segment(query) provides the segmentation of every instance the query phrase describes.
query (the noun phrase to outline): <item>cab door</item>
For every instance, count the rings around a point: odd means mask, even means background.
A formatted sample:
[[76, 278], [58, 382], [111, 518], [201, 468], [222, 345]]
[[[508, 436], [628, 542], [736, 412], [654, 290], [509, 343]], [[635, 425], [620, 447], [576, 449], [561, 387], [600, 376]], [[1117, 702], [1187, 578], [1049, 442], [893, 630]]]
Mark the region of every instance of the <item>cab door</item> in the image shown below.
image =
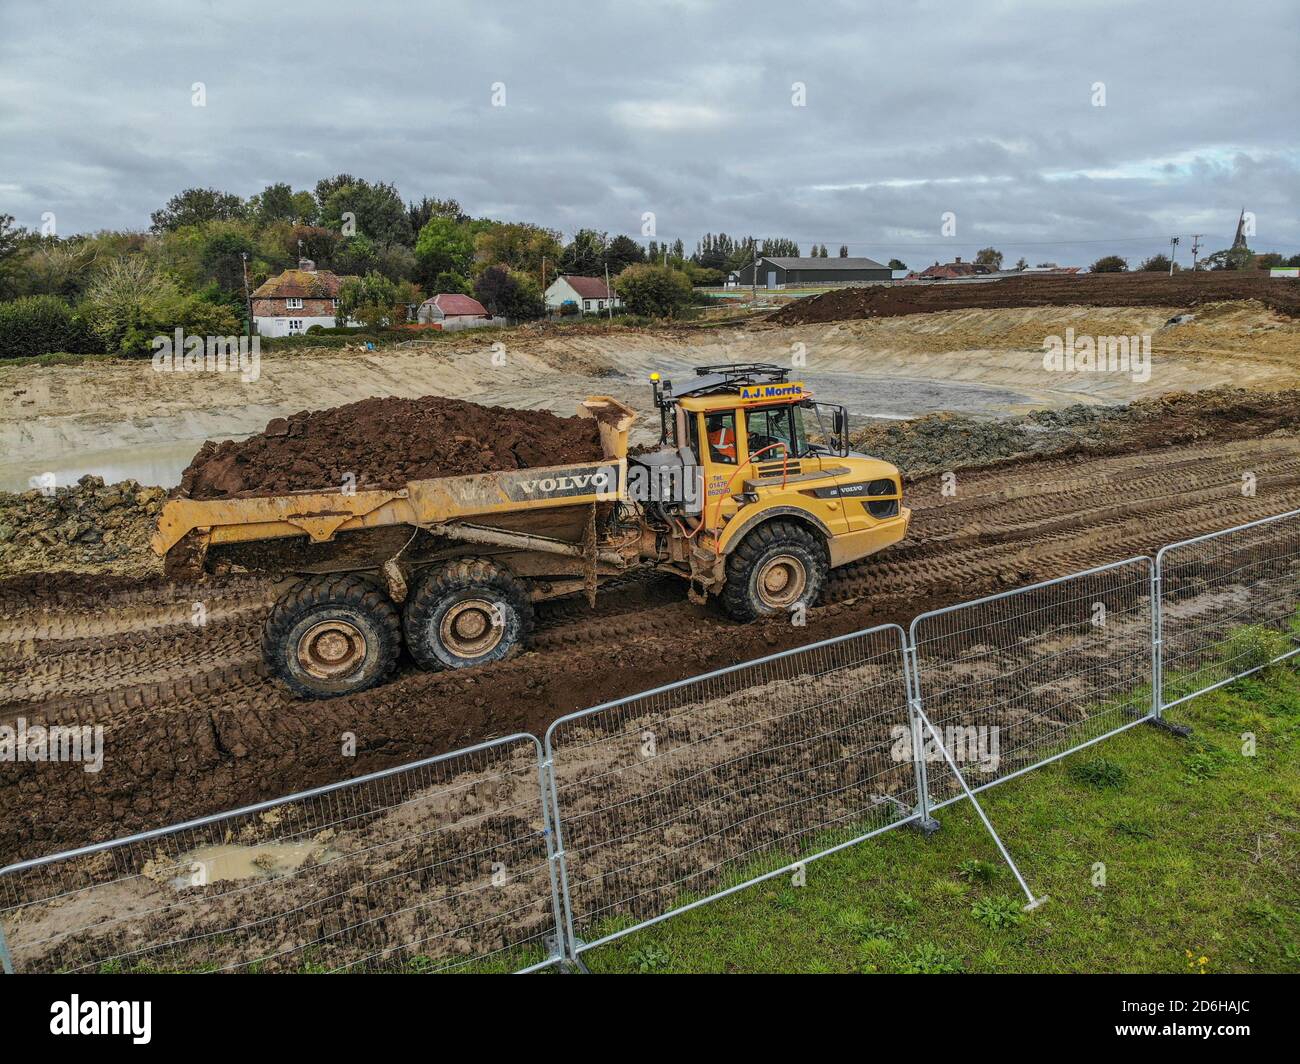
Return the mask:
[[766, 407], [754, 407], [744, 410], [746, 457], [751, 459], [751, 467], [745, 470], [740, 479], [758, 476], [757, 470], [781, 476], [783, 455], [789, 455], [785, 472], [798, 478], [781, 487], [779, 482], [763, 490], [764, 500], [803, 508], [818, 518], [836, 536], [852, 530], [852, 508], [839, 500], [839, 478], [835, 472], [843, 466], [837, 457], [810, 453], [802, 407], [788, 403]]
[[691, 414], [692, 448], [699, 457], [704, 473], [704, 519], [706, 528], [717, 529], [740, 507], [731, 496], [739, 491], [747, 470], [740, 468], [745, 459], [743, 441], [739, 434], [744, 423], [737, 409], [730, 409]]

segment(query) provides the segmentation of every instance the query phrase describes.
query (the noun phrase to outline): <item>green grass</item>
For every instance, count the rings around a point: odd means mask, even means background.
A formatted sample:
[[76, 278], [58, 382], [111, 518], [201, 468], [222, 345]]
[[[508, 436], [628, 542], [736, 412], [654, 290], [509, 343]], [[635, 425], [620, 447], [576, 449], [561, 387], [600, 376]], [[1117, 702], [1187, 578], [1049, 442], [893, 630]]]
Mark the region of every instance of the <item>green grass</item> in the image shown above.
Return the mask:
[[[941, 831], [927, 839], [905, 828], [808, 865], [803, 888], [777, 878], [585, 954], [595, 972], [1300, 972], [1300, 678], [1293, 666], [1279, 666], [1177, 707], [1174, 718], [1196, 728], [1189, 741], [1143, 725], [980, 795], [986, 810], [1035, 893], [1051, 899], [1034, 913], [1021, 912], [1024, 896], [967, 802], [940, 810]], [[1243, 732], [1255, 735], [1256, 756], [1243, 756]]]
[[78, 354], [63, 352], [56, 352], [33, 356], [4, 357], [0, 359], [0, 367], [14, 367], [37, 366], [43, 367], [58, 366], [74, 366], [90, 363], [114, 361], [124, 356], [97, 353], [85, 354]]

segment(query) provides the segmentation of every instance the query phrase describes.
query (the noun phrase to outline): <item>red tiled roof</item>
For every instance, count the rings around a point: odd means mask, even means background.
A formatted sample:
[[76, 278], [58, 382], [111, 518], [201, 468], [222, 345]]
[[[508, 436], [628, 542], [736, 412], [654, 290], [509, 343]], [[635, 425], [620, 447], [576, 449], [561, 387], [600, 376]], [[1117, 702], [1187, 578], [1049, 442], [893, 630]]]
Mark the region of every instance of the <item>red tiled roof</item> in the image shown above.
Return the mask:
[[608, 299], [615, 298], [614, 293], [609, 290], [602, 279], [575, 275], [562, 275], [562, 279], [568, 283], [582, 299]]
[[948, 279], [991, 272], [990, 267], [970, 262], [953, 262], [945, 264], [936, 264], [920, 272], [917, 276]]
[[445, 316], [458, 316], [462, 315], [481, 316], [487, 316], [487, 311], [478, 301], [467, 295], [451, 293], [441, 293], [426, 302], [432, 302]]
[[252, 298], [336, 298], [342, 283], [346, 278], [327, 270], [313, 271], [290, 269], [273, 278], [268, 279], [252, 293]]

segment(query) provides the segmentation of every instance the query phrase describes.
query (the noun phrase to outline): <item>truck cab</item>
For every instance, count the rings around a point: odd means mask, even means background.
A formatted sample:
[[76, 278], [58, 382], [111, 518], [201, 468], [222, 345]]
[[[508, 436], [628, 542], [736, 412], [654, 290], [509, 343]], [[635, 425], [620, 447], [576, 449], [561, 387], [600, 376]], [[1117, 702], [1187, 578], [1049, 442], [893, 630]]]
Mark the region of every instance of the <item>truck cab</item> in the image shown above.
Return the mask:
[[847, 416], [844, 407], [817, 401], [802, 382], [789, 380], [789, 371], [766, 363], [698, 367], [695, 377], [674, 391], [671, 382], [652, 377], [656, 405], [660, 411], [663, 449], [652, 463], [673, 452], [685, 466], [693, 464], [694, 490], [676, 513], [660, 501], [660, 511], [674, 521], [677, 534], [666, 542], [669, 566], [689, 576], [693, 598], [717, 595], [728, 613], [740, 620], [785, 612], [813, 603], [830, 569], [865, 557], [905, 538], [911, 512], [902, 505], [901, 479], [896, 466], [849, 451], [847, 440]]

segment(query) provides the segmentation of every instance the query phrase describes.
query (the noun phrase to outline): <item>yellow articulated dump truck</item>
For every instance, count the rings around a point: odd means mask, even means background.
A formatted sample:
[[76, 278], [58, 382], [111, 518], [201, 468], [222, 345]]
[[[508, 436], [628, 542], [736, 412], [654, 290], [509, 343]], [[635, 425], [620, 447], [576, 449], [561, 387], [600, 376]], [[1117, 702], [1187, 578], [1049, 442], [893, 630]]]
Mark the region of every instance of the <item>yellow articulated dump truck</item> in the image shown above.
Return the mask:
[[651, 377], [662, 432], [658, 450], [628, 455], [628, 433], [636, 414], [615, 399], [598, 395], [579, 403], [579, 414], [596, 420], [604, 456], [600, 461], [411, 481], [393, 490], [326, 491], [215, 500], [172, 499], [165, 505], [152, 544], [172, 574], [244, 568], [283, 576], [284, 590], [265, 621], [262, 650], [270, 667], [297, 695], [319, 698], [355, 692], [382, 682], [394, 667], [403, 643], [416, 663], [428, 669], [459, 668], [501, 660], [527, 641], [535, 602], [584, 592], [592, 603], [600, 583], [644, 566], [680, 576], [696, 603], [712, 597], [738, 622], [800, 610], [815, 602], [829, 569], [863, 558], [904, 538], [909, 520], [895, 466], [848, 451], [846, 410], [820, 402], [778, 366], [753, 364], [700, 367], [682, 387]]

